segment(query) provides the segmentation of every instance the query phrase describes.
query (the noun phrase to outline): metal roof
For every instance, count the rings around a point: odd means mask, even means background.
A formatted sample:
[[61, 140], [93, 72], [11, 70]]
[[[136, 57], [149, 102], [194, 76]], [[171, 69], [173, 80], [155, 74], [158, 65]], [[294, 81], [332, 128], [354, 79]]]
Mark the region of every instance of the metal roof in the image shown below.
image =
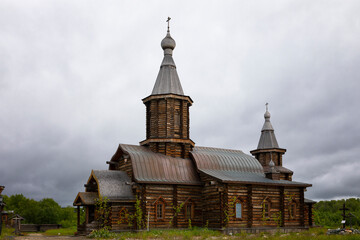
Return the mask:
[[132, 166], [134, 175], [135, 182], [150, 183], [175, 184], [197, 185], [201, 184], [198, 174], [193, 163], [190, 159], [176, 158], [153, 152], [147, 147], [143, 146], [120, 144], [118, 151], [121, 151], [129, 155], [132, 162]]
[[193, 151], [191, 151], [191, 154], [196, 163], [197, 168], [200, 170], [208, 169], [209, 170], [223, 170], [228, 171], [249, 172], [263, 174], [263, 169], [262, 165], [258, 161], [258, 160], [246, 154], [239, 150], [222, 149], [218, 148], [200, 147], [194, 147]]
[[307, 187], [312, 185], [310, 184], [292, 181], [282, 180], [274, 180], [267, 178], [262, 174], [250, 172], [227, 171], [221, 170], [200, 170], [200, 171], [221, 181], [227, 183], [239, 183], [252, 184], [269, 185], [273, 185], [280, 186], [278, 185], [287, 186], [302, 186]]
[[162, 40], [161, 45], [164, 51], [164, 57], [152, 92], [151, 95], [166, 94], [171, 94], [184, 95], [184, 93], [180, 81], [179, 76], [178, 76], [175, 63], [172, 57], [172, 52], [175, 47], [175, 42], [170, 35], [170, 33], [168, 30], [166, 37]]
[[122, 171], [112, 170], [92, 170], [92, 172], [88, 182], [88, 184], [93, 176], [98, 185], [98, 190], [100, 195], [107, 198], [111, 201], [126, 200], [134, 200], [135, 198], [133, 195], [131, 185], [130, 186], [131, 180], [126, 172]]
[[[287, 173], [291, 174], [294, 172], [282, 166], [274, 166], [274, 169], [278, 172], [283, 173]], [[263, 167], [264, 171], [265, 172], [269, 172], [270, 168], [269, 166], [265, 166]]]
[[[311, 186], [310, 184], [283, 180], [274, 180], [266, 178], [264, 172], [263, 168], [259, 161], [253, 157], [246, 154], [239, 150], [235, 150], [203, 147], [194, 147], [193, 151], [190, 153], [194, 160], [199, 171], [226, 183], [242, 183], [255, 184], [278, 185], [305, 186]], [[285, 168], [278, 169], [286, 172], [286, 170], [291, 171]]]
[[257, 149], [264, 149], [279, 148], [279, 146], [278, 144], [275, 136], [273, 127], [270, 121], [270, 113], [268, 112], [267, 105], [266, 106], [266, 111], [264, 115], [265, 121], [263, 127], [261, 131], [261, 134]]

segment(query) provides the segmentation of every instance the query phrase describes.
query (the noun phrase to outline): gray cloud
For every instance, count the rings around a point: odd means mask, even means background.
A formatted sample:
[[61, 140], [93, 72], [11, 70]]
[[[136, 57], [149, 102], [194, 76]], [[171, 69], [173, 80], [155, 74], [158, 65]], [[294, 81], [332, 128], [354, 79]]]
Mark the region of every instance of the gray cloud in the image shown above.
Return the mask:
[[294, 179], [314, 184], [307, 192], [307, 198], [324, 199], [359, 196], [358, 181], [360, 128], [357, 122], [360, 117], [359, 104], [360, 50], [360, 18], [357, 10], [360, 6], [359, 1], [278, 1], [270, 3], [263, 1], [176, 2], [126, 3], [115, 1], [40, 1], [1, 1], [0, 6], [0, 162], [0, 184], [6, 186], [5, 194], [21, 193], [36, 199], [51, 197], [63, 205], [70, 204], [89, 176], [91, 169], [107, 169], [106, 163], [116, 150], [118, 143], [136, 144], [145, 138], [145, 108], [140, 100], [150, 94], [162, 59], [161, 40], [165, 35], [165, 20], [168, 15], [172, 16], [171, 32], [177, 43], [174, 57], [185, 93], [192, 97], [194, 104], [191, 108], [191, 137], [197, 145], [240, 149], [247, 152], [256, 148], [263, 122], [264, 104], [269, 101], [272, 121], [280, 146], [287, 149], [283, 164], [295, 172]]

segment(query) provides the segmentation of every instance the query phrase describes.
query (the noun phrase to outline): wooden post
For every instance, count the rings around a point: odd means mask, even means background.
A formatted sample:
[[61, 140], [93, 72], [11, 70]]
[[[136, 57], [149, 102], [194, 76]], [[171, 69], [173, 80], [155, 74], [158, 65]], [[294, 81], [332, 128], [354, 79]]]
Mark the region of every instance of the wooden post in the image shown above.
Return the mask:
[[253, 212], [252, 195], [252, 185], [247, 185], [247, 208], [248, 212], [247, 221], [247, 227], [250, 228], [252, 227], [253, 221]]
[[79, 229], [80, 223], [80, 206], [77, 206], [77, 229]]
[[300, 189], [300, 226], [305, 226], [304, 217], [305, 214], [304, 213], [305, 208], [304, 205], [304, 188], [300, 188], [299, 191]]
[[223, 214], [224, 208], [223, 203], [222, 192], [219, 192], [220, 209], [220, 228], [221, 228], [224, 226], [223, 222], [224, 224], [223, 220], [224, 222]]
[[[177, 194], [177, 185], [173, 185], [173, 205], [176, 209], [178, 205]], [[174, 210], [173, 208], [173, 213], [174, 217], [173, 222], [173, 227], [177, 228], [178, 222], [178, 216], [175, 216], [176, 212], [175, 208]]]
[[280, 187], [280, 203], [281, 219], [281, 225], [279, 226], [284, 227], [285, 225], [285, 211], [284, 196], [284, 187]]
[[313, 205], [311, 204], [308, 205], [308, 211], [309, 209], [308, 213], [309, 221], [309, 226], [312, 227], [313, 225], [312, 213], [312, 209]]

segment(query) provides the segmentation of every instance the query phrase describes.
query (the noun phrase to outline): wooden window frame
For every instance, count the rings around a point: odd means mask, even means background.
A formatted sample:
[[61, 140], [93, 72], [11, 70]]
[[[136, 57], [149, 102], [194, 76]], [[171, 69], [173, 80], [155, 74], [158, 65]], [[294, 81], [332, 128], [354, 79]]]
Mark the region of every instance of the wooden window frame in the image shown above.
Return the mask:
[[289, 205], [288, 210], [289, 218], [293, 220], [296, 218], [296, 214], [297, 204], [295, 200], [294, 200], [290, 202]]
[[[158, 197], [157, 199], [153, 204], [155, 208], [155, 220], [158, 221], [164, 221], [165, 219], [165, 211], [166, 203], [162, 196]], [[161, 206], [161, 217], [158, 216], [158, 207]]]
[[[195, 214], [195, 205], [191, 198], [189, 197], [184, 203], [184, 215], [185, 219], [188, 219], [193, 220], [195, 215], [194, 212]], [[190, 218], [188, 216], [187, 208], [189, 205], [191, 209]]]
[[[245, 202], [241, 197], [237, 197], [234, 204], [234, 218], [237, 220], [242, 220], [244, 217], [244, 208]], [[236, 208], [237, 210], [236, 206], [237, 204], [241, 204], [241, 217], [237, 217], [237, 213]]]
[[[159, 202], [157, 203], [156, 204], [156, 212], [155, 210], [156, 215], [156, 219], [159, 220], [164, 220], [165, 208], [165, 204], [163, 202]], [[158, 211], [159, 207], [161, 207], [161, 212]], [[161, 216], [159, 216], [159, 213], [161, 213]]]
[[262, 207], [263, 217], [267, 219], [270, 219], [271, 217], [271, 201], [267, 196], [262, 202]]
[[129, 212], [127, 208], [124, 207], [123, 206], [119, 212], [118, 223], [121, 224], [125, 224], [129, 222], [128, 218], [129, 216]]

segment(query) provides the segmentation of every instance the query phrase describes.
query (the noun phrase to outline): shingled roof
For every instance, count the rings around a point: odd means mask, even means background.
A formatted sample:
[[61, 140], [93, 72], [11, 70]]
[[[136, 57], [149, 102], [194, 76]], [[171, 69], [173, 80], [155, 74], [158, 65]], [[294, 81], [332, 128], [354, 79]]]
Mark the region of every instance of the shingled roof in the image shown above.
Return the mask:
[[98, 185], [98, 191], [101, 197], [107, 197], [110, 201], [129, 200], [134, 200], [135, 198], [133, 195], [130, 183], [132, 182], [128, 175], [124, 171], [106, 170], [93, 170], [89, 178], [88, 183], [90, 182], [92, 177], [94, 178]]
[[97, 192], [79, 192], [74, 201], [73, 205], [76, 206], [90, 205], [94, 205], [95, 203], [95, 199], [98, 199], [99, 197]]

